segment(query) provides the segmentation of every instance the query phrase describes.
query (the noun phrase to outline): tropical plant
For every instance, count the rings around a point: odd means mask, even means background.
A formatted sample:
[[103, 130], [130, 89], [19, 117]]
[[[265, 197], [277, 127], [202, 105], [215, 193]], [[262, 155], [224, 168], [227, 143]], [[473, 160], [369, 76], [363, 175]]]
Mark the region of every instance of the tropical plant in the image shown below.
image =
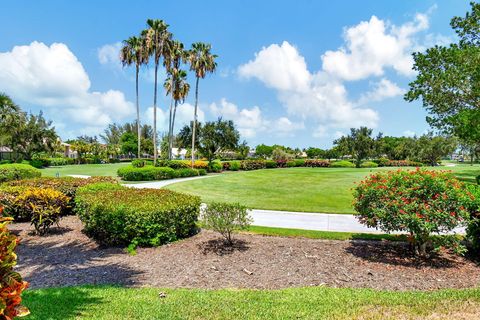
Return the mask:
[[147, 22], [148, 27], [147, 32], [147, 39], [146, 44], [149, 54], [153, 56], [154, 62], [154, 92], [153, 115], [153, 132], [154, 164], [156, 164], [158, 155], [157, 146], [157, 86], [158, 68], [160, 63], [160, 59], [166, 54], [167, 43], [171, 40], [172, 35], [168, 30], [168, 25], [162, 20], [154, 19], [148, 19]]
[[199, 78], [205, 78], [207, 73], [211, 73], [215, 71], [217, 64], [215, 60], [218, 56], [211, 53], [211, 45], [200, 42], [192, 43], [192, 48], [187, 54], [190, 65], [190, 69], [195, 72], [196, 77], [195, 96], [194, 117], [193, 121], [192, 138], [191, 165], [193, 166], [195, 158], [195, 150], [196, 134], [197, 118], [198, 98]]
[[233, 245], [233, 232], [237, 230], [244, 230], [248, 228], [252, 221], [251, 217], [249, 215], [246, 207], [237, 203], [232, 204], [228, 203], [212, 202], [203, 210], [202, 217], [205, 227], [213, 230], [221, 234], [224, 238], [227, 245]]
[[354, 207], [357, 212], [357, 217], [362, 224], [380, 229], [385, 232], [408, 232], [415, 252], [422, 256], [426, 256], [431, 249], [437, 249], [441, 246], [450, 247], [458, 252], [463, 252], [463, 248], [460, 244], [457, 237], [453, 235], [432, 238], [432, 234], [440, 235], [451, 232], [456, 228], [465, 224], [469, 219], [470, 215], [465, 197], [465, 189], [463, 184], [446, 172], [432, 171], [418, 169], [409, 171], [404, 170], [381, 172], [371, 175], [361, 182], [354, 190]]
[[3, 207], [0, 207], [0, 319], [4, 320], [8, 320], [29, 314], [28, 309], [20, 305], [22, 292], [28, 287], [28, 283], [23, 280], [20, 274], [12, 270], [16, 264], [17, 257], [15, 253], [15, 249], [18, 243], [17, 237], [15, 235], [11, 234], [7, 226], [13, 219], [3, 216]]
[[141, 152], [141, 136], [140, 119], [139, 96], [139, 74], [140, 66], [148, 62], [148, 52], [145, 45], [145, 38], [133, 36], [123, 41], [123, 46], [120, 52], [120, 59], [124, 67], [125, 66], [129, 66], [133, 64], [135, 65], [136, 93], [137, 132], [137, 157], [140, 158]]

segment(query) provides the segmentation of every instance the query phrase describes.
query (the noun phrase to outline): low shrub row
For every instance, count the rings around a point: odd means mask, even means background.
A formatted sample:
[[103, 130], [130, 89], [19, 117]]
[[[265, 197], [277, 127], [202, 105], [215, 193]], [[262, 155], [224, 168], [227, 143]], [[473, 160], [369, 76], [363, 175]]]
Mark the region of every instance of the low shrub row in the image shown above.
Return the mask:
[[0, 183], [6, 182], [8, 181], [24, 179], [40, 177], [42, 173], [37, 169], [30, 165], [24, 164], [4, 164], [0, 166]]
[[[169, 167], [174, 169], [187, 168], [191, 168], [191, 161], [189, 160], [160, 160], [158, 161], [157, 162], [157, 167]], [[201, 169], [208, 170], [209, 166], [207, 161], [198, 160], [194, 160], [194, 169]]]
[[[326, 160], [310, 159], [305, 160], [303, 159], [295, 159], [291, 160], [254, 160], [232, 161], [226, 161], [222, 163], [223, 170], [228, 170], [232, 171], [245, 170], [245, 171], [262, 169], [279, 168], [304, 167], [354, 167], [354, 165], [352, 162], [343, 160], [331, 162]], [[365, 167], [376, 167], [378, 164], [371, 162], [365, 162]]]
[[144, 165], [146, 166], [139, 167], [129, 166], [118, 169], [117, 173], [119, 177], [126, 181], [146, 181], [161, 180], [177, 178], [182, 177], [188, 177], [204, 175], [206, 174], [206, 169], [200, 169], [182, 168], [174, 169], [170, 167], [157, 167], [150, 165]]
[[74, 164], [74, 159], [63, 157], [55, 157], [51, 158], [36, 158], [29, 161], [30, 165], [31, 165], [36, 168], [40, 168], [52, 166], [61, 166]]
[[379, 166], [392, 167], [420, 167], [424, 166], [424, 164], [420, 162], [417, 162], [409, 160], [389, 160], [385, 162], [384, 161], [381, 165], [380, 163]]
[[132, 189], [104, 184], [95, 184], [80, 188], [77, 193], [76, 202], [76, 211], [79, 217], [84, 224], [85, 232], [100, 243], [107, 245], [156, 246], [190, 236], [196, 232], [196, 225], [200, 209], [201, 202], [199, 197], [187, 195], [163, 189]]

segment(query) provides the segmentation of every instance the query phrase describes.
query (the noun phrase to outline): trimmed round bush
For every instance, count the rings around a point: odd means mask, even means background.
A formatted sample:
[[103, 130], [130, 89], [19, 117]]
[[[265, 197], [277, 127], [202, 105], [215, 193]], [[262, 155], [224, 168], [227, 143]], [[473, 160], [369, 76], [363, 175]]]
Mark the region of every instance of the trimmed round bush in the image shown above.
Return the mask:
[[268, 168], [277, 168], [277, 162], [273, 160], [266, 160], [265, 163], [265, 167]]
[[287, 161], [286, 163], [286, 167], [290, 168], [293, 167], [297, 167], [297, 165], [295, 161]]
[[218, 160], [213, 160], [209, 165], [207, 170], [211, 172], [217, 172], [217, 173], [222, 171], [223, 167], [222, 163]]
[[249, 170], [255, 170], [262, 169], [266, 168], [266, 161], [264, 160], [244, 160], [242, 161], [241, 162], [241, 169], [244, 170], [248, 171]]
[[138, 168], [144, 167], [146, 163], [145, 162], [144, 160], [140, 159], [136, 159], [132, 161], [131, 164], [133, 167]]
[[175, 170], [169, 167], [163, 167], [145, 166], [140, 168], [130, 167], [125, 167], [118, 169], [117, 173], [119, 177], [126, 181], [143, 181], [162, 180], [175, 178]]
[[0, 183], [8, 181], [25, 179], [32, 178], [41, 177], [41, 172], [37, 169], [27, 164], [5, 164], [0, 166]]
[[[425, 256], [430, 250], [443, 246], [452, 248], [460, 252], [464, 249], [459, 243], [458, 238], [454, 236], [431, 237], [435, 234], [450, 232], [457, 227], [464, 225], [469, 219], [469, 213], [466, 207], [464, 185], [446, 172], [432, 171], [418, 169], [416, 170], [400, 170], [376, 173], [361, 181], [354, 191], [354, 208], [357, 212], [356, 216], [362, 224], [379, 229], [385, 232], [409, 232], [416, 253]], [[442, 237], [449, 240], [441, 241]]]
[[330, 166], [330, 162], [326, 160], [312, 159], [308, 159], [304, 161], [304, 166], [309, 167], [328, 167]]
[[338, 161], [332, 162], [330, 163], [330, 167], [337, 168], [352, 168], [356, 166], [352, 163], [352, 162], [344, 160], [340, 160], [342, 161]]
[[196, 224], [200, 210], [201, 201], [199, 197], [184, 194], [162, 189], [134, 189], [98, 190], [91, 186], [79, 188], [76, 199], [77, 214], [83, 223], [86, 234], [102, 244], [107, 245], [157, 246], [193, 235], [197, 229]]
[[233, 171], [237, 171], [240, 170], [241, 165], [240, 161], [230, 161], [230, 165], [229, 170]]
[[365, 161], [361, 163], [361, 167], [364, 168], [375, 168], [379, 166], [377, 163], [370, 161]]
[[304, 167], [305, 165], [305, 159], [294, 159], [293, 161], [295, 162], [295, 166], [298, 167]]

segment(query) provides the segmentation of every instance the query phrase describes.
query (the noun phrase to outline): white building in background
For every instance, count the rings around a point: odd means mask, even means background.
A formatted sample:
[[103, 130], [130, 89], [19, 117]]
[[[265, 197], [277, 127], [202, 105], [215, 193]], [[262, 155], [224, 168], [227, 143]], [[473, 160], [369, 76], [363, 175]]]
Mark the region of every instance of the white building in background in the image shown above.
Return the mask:
[[183, 159], [186, 159], [187, 149], [176, 148], [172, 148], [172, 154], [173, 158], [185, 160]]

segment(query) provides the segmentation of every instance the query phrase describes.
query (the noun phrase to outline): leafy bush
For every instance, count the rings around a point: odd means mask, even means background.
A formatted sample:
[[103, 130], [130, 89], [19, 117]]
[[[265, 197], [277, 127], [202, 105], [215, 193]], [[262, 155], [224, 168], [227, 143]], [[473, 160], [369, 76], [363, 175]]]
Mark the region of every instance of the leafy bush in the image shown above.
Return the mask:
[[61, 214], [64, 211], [70, 199], [60, 192], [49, 188], [28, 188], [19, 193], [14, 202], [15, 207], [26, 217], [30, 217], [31, 222], [38, 234], [43, 235], [47, 233], [53, 224], [58, 224]]
[[408, 166], [417, 167], [422, 167], [424, 163], [407, 160], [388, 160], [384, 165], [384, 166], [391, 167], [404, 167]]
[[262, 169], [266, 168], [266, 164], [265, 160], [244, 160], [242, 161], [241, 162], [241, 169], [244, 170], [255, 170]]
[[476, 182], [479, 186], [480, 184], [480, 175], [476, 176]]
[[286, 166], [287, 167], [297, 167], [297, 163], [294, 161], [287, 161]]
[[132, 167], [128, 166], [130, 167], [125, 167], [118, 169], [117, 173], [119, 177], [126, 181], [144, 181], [159, 180], [170, 179], [175, 178], [175, 170], [169, 167], [162, 167], [146, 166], [139, 168]]
[[223, 169], [223, 170], [236, 171], [240, 170], [241, 166], [241, 165], [240, 161], [226, 161], [222, 163]]
[[365, 161], [361, 163], [361, 167], [364, 168], [375, 168], [379, 166], [377, 163], [370, 161]]
[[3, 160], [0, 160], [0, 165], [7, 164], [11, 164], [12, 162], [12, 160], [8, 160], [7, 159]]
[[40, 169], [44, 167], [48, 167], [49, 166], [49, 162], [44, 159], [33, 159], [29, 161], [29, 163], [32, 167]]
[[468, 209], [471, 214], [471, 218], [467, 227], [466, 237], [468, 241], [470, 251], [476, 256], [478, 257], [480, 253], [480, 186], [472, 185], [467, 185], [465, 194], [466, 204]]
[[145, 160], [141, 159], [136, 159], [132, 161], [131, 164], [133, 167], [138, 168], [144, 167], [146, 165]]
[[29, 165], [25, 164], [5, 164], [0, 166], [0, 183], [8, 181], [25, 179], [32, 178], [41, 177], [41, 172], [37, 169]]
[[198, 170], [197, 169], [185, 168], [181, 168], [183, 169], [179, 169], [175, 170], [175, 177], [179, 178], [186, 177], [199, 176], [200, 174]]
[[304, 167], [305, 165], [305, 160], [303, 159], [295, 159], [293, 160], [295, 163], [295, 167]]
[[386, 165], [390, 160], [386, 158], [380, 158], [373, 161], [380, 167], [382, 167], [386, 166]]
[[12, 220], [12, 218], [3, 217], [3, 208], [0, 206], [0, 319], [13, 319], [14, 317], [27, 315], [30, 311], [20, 305], [22, 292], [28, 287], [28, 283], [22, 280], [22, 276], [13, 270], [16, 264], [17, 257], [15, 253], [15, 249], [18, 242], [16, 236], [10, 233], [7, 226]]
[[99, 242], [108, 245], [156, 246], [190, 236], [195, 233], [197, 220], [201, 202], [199, 197], [187, 195], [163, 189], [134, 189], [98, 190], [98, 186], [87, 186], [79, 189], [77, 193], [76, 203], [77, 213], [84, 224], [85, 232]]
[[309, 167], [328, 167], [330, 166], [330, 162], [326, 160], [310, 159], [308, 159], [304, 161], [304, 166]]
[[287, 161], [286, 159], [277, 159], [279, 160], [275, 160], [277, 165], [277, 168], [282, 168], [286, 167]]
[[226, 243], [230, 245], [233, 243], [232, 234], [235, 230], [243, 230], [248, 228], [252, 221], [248, 214], [247, 208], [237, 203], [233, 204], [216, 202], [212, 202], [202, 211], [202, 217], [205, 227], [220, 233], [225, 239]]
[[[76, 192], [79, 187], [95, 183], [104, 182], [104, 183], [117, 184], [117, 180], [111, 177], [91, 177], [86, 179], [82, 178], [64, 177], [60, 178], [40, 177], [40, 178], [12, 181], [5, 183], [4, 186], [12, 186], [28, 188], [50, 188], [58, 191], [62, 193], [70, 199], [68, 204], [62, 213], [62, 215], [72, 214], [75, 205], [74, 200]], [[0, 194], [1, 194], [3, 187], [0, 187]]]
[[344, 160], [340, 160], [342, 161], [338, 161], [332, 162], [330, 163], [330, 167], [337, 168], [352, 168], [356, 166], [352, 163], [352, 162]]
[[213, 160], [209, 165], [207, 170], [211, 172], [217, 172], [217, 173], [222, 171], [223, 167], [222, 163], [218, 160]]
[[55, 158], [50, 158], [48, 159], [50, 167], [51, 166], [59, 166], [70, 165], [74, 163], [74, 159], [63, 157], [59, 157]]
[[453, 248], [459, 252], [463, 250], [456, 237], [445, 237], [447, 243], [438, 243], [439, 238], [435, 238], [431, 235], [448, 232], [468, 221], [470, 212], [465, 208], [464, 191], [463, 185], [447, 173], [443, 172], [417, 169], [409, 171], [401, 170], [376, 173], [363, 180], [356, 188], [354, 192], [354, 207], [358, 214], [356, 215], [360, 222], [370, 227], [374, 227], [388, 233], [396, 231], [407, 232], [411, 235], [411, 240], [417, 253], [424, 256], [431, 249], [443, 245]]
[[266, 160], [265, 163], [265, 167], [268, 168], [277, 168], [277, 162], [273, 160]]

